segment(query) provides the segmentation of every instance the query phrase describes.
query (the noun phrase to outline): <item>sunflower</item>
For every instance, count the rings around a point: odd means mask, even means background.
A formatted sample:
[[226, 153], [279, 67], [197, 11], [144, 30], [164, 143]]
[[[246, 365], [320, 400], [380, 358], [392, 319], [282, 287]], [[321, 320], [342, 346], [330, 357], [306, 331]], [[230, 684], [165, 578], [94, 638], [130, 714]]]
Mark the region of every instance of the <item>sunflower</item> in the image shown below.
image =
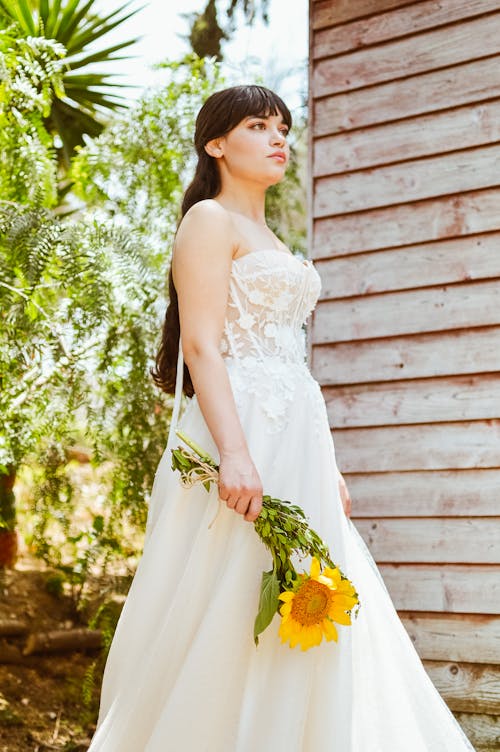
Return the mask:
[[327, 641], [338, 640], [337, 630], [333, 622], [346, 625], [351, 625], [351, 614], [347, 613], [358, 601], [357, 593], [349, 578], [342, 579], [341, 573], [338, 567], [321, 569], [319, 560], [313, 556], [309, 575], [305, 574], [300, 575], [297, 585], [291, 590], [286, 590], [278, 596], [284, 602], [279, 611], [282, 617], [279, 632], [282, 643], [289, 641], [291, 649], [300, 643], [303, 651], [321, 643], [324, 636]]

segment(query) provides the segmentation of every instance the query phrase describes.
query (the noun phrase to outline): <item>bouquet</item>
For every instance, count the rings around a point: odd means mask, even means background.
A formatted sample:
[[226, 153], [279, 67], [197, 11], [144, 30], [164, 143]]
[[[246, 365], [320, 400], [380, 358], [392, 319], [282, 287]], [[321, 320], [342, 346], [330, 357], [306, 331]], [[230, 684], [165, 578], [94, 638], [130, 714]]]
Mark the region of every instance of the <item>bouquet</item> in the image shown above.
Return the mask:
[[[351, 625], [351, 611], [356, 607], [354, 614], [357, 618], [360, 605], [359, 597], [353, 584], [332, 560], [328, 549], [320, 537], [309, 525], [302, 509], [289, 501], [263, 495], [262, 511], [254, 522], [255, 531], [271, 554], [273, 563], [272, 569], [263, 573], [257, 616], [254, 625], [254, 642], [258, 645], [259, 636], [271, 622], [277, 611], [282, 616], [279, 631], [282, 644], [288, 641], [291, 648], [299, 644], [303, 651], [320, 644], [324, 638], [328, 641], [339, 639], [335, 624]], [[176, 429], [176, 435], [191, 448], [195, 454], [180, 446], [172, 450], [172, 470], [180, 470], [181, 484], [187, 488], [200, 481], [209, 492], [211, 482], [217, 484], [219, 468], [214, 459], [181, 431]], [[296, 553], [300, 560], [307, 555], [312, 557], [310, 573], [297, 573], [291, 558]], [[216, 516], [209, 527], [215, 522]]]

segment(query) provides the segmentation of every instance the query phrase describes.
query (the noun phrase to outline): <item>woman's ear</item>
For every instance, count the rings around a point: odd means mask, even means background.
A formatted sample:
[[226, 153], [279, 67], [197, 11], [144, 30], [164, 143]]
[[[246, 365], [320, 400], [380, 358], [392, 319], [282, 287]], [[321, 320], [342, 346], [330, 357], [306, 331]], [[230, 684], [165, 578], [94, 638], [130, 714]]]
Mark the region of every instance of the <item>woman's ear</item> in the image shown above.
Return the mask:
[[212, 139], [206, 143], [204, 147], [206, 152], [212, 157], [219, 158], [223, 156], [223, 150], [220, 143], [220, 139]]

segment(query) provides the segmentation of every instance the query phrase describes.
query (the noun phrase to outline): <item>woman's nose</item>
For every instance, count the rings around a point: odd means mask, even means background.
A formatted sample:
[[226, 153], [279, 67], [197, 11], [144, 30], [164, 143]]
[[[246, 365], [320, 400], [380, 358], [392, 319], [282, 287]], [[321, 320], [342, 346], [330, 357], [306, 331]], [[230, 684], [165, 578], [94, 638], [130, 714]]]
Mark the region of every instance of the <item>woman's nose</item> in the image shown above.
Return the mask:
[[273, 139], [273, 143], [276, 143], [280, 145], [284, 145], [286, 139], [285, 138], [284, 134], [280, 131], [276, 130], [273, 134], [272, 141]]

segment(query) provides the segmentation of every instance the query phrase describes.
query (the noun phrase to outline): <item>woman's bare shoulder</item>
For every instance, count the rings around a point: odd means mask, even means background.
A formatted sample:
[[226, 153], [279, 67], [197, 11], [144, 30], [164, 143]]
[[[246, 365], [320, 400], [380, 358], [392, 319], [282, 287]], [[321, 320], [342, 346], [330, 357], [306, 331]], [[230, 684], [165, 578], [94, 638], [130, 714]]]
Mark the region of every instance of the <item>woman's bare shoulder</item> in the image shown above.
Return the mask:
[[196, 203], [187, 211], [178, 227], [174, 243], [174, 256], [187, 256], [197, 258], [206, 254], [211, 255], [213, 259], [215, 252], [220, 257], [225, 257], [228, 261], [232, 258], [234, 242], [232, 221], [229, 212], [216, 201], [212, 199], [205, 199]]
[[209, 222], [213, 221], [222, 222], [228, 226], [231, 224], [231, 215], [223, 206], [214, 199], [204, 199], [197, 202], [191, 206], [182, 219], [181, 224], [196, 222]]

